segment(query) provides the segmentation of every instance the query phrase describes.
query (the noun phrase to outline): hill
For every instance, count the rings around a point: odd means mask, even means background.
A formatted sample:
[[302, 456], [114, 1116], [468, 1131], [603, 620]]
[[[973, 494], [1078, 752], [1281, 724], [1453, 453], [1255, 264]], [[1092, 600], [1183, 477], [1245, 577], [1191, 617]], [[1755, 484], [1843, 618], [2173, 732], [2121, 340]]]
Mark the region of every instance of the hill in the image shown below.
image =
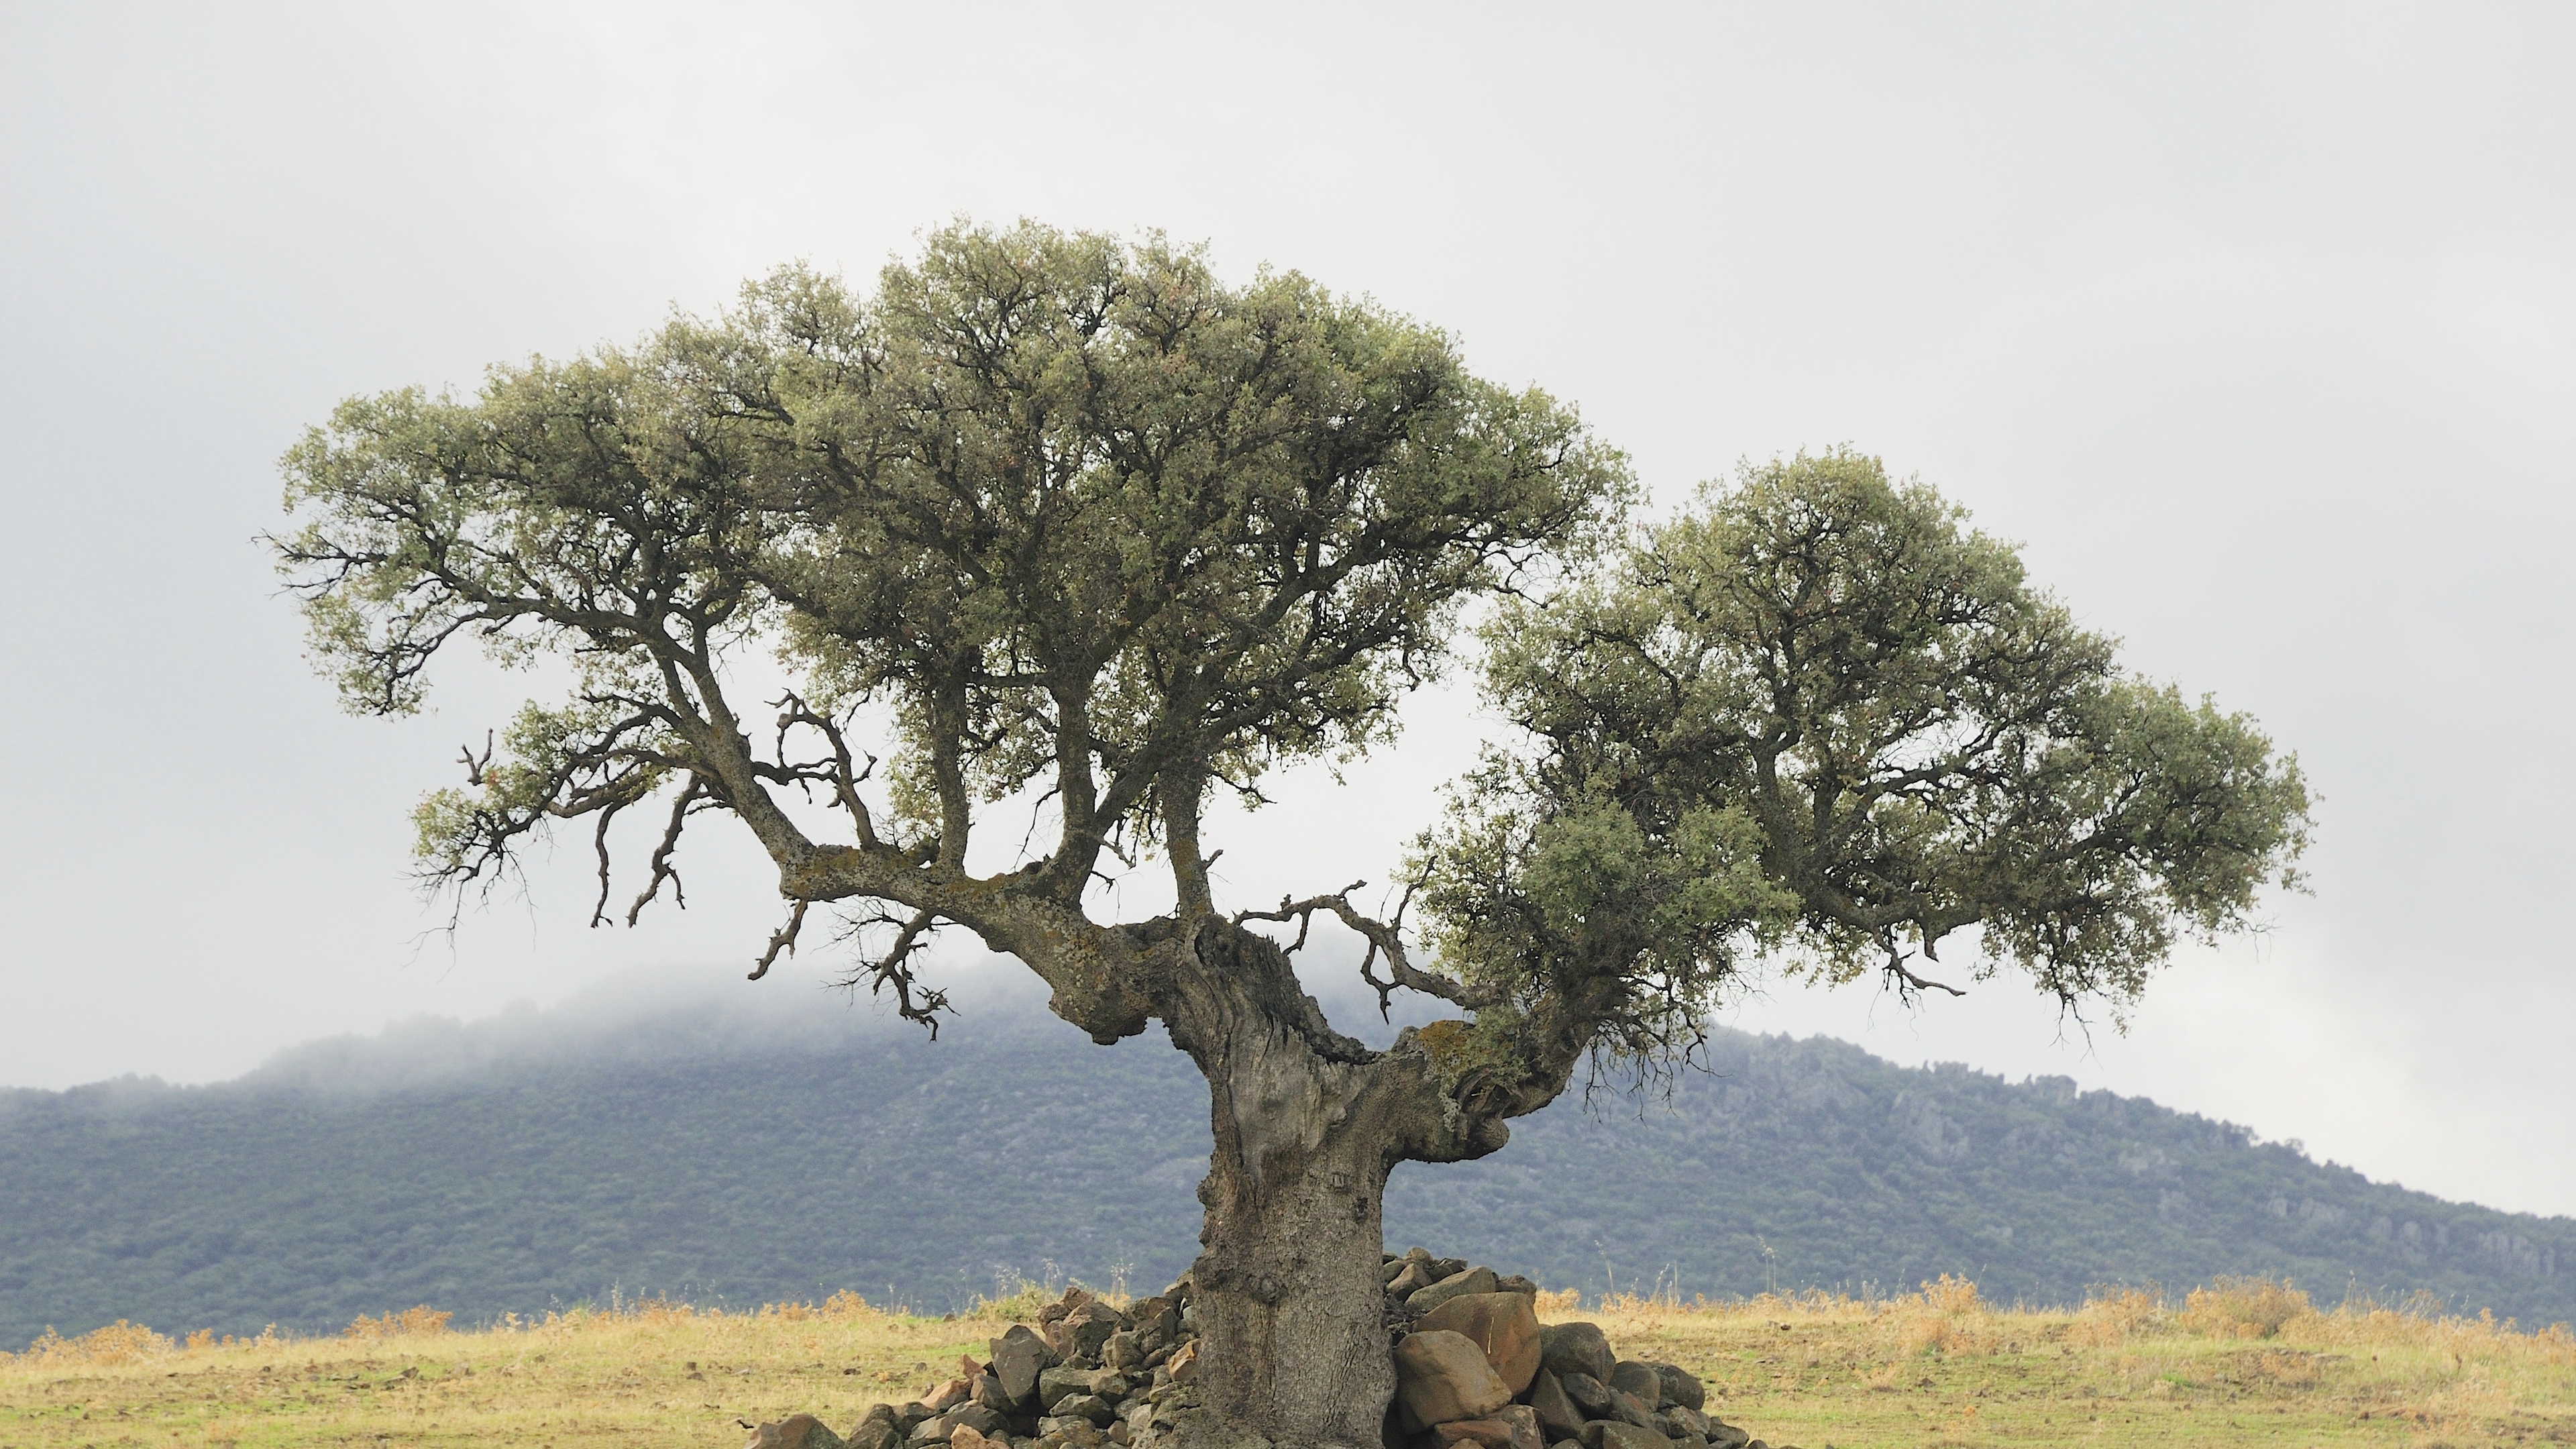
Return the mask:
[[[334, 1329], [358, 1314], [428, 1302], [472, 1320], [655, 1292], [738, 1306], [847, 1289], [941, 1311], [1025, 1276], [1160, 1285], [1193, 1256], [1206, 1134], [1202, 1088], [1185, 1059], [1153, 1038], [1103, 1051], [1055, 1021], [1009, 1010], [983, 1013], [931, 1043], [840, 1011], [738, 1019], [687, 1006], [588, 1028], [547, 1016], [470, 1028], [435, 1024], [302, 1050], [232, 1084], [182, 1088], [132, 1078], [59, 1092], [0, 1092], [0, 1345], [129, 1317], [168, 1329]], [[2358, 1288], [2384, 1300], [2418, 1292], [2536, 1324], [2576, 1317], [2576, 1220], [2505, 1214], [2380, 1184], [2229, 1126], [2050, 1078], [2016, 1084], [1954, 1066], [1905, 1069], [1838, 1042], [1718, 1033], [1709, 1075], [1686, 1079], [1671, 1102], [1572, 1098], [1517, 1126], [1511, 1147], [1481, 1164], [1399, 1168], [1388, 1195], [1389, 1238], [1515, 1268], [1558, 1288], [1677, 1286], [1682, 1294], [1745, 1295], [1769, 1286], [1901, 1289], [1946, 1271], [1973, 1275], [1993, 1300], [2067, 1304], [2099, 1282], [2197, 1284], [2231, 1272], [2289, 1275], [2330, 1303]]]

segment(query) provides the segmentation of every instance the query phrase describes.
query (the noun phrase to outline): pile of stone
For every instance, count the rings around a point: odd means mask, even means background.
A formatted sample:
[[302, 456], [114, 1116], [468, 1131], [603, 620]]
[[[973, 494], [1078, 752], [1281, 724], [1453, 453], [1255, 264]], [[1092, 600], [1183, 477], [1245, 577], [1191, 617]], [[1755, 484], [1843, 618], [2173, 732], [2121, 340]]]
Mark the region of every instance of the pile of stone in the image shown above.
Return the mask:
[[[1535, 1283], [1415, 1249], [1385, 1259], [1386, 1316], [1398, 1386], [1384, 1432], [1391, 1449], [1770, 1449], [1709, 1414], [1701, 1380], [1672, 1364], [1617, 1358], [1601, 1329], [1587, 1322], [1540, 1325], [1535, 1314]], [[1197, 1405], [1198, 1339], [1191, 1284], [1186, 1277], [1162, 1294], [1115, 1309], [1079, 1287], [990, 1342], [990, 1359], [960, 1358], [958, 1375], [906, 1404], [877, 1404], [845, 1440], [806, 1414], [759, 1428], [749, 1449], [1155, 1449]]]

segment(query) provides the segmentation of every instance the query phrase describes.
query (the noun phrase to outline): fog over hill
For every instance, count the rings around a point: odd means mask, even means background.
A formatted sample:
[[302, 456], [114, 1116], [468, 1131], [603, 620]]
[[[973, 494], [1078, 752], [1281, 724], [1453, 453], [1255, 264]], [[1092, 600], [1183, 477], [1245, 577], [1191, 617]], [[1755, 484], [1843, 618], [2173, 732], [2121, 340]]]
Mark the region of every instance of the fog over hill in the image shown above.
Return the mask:
[[[654, 1293], [742, 1305], [843, 1289], [940, 1311], [1021, 1274], [1160, 1286], [1193, 1256], [1207, 1131], [1202, 1084], [1159, 1034], [1103, 1050], [1000, 985], [978, 991], [939, 1041], [811, 991], [611, 995], [467, 1025], [427, 1020], [294, 1049], [238, 1081], [191, 1088], [129, 1078], [62, 1091], [0, 1092], [0, 1346], [127, 1317], [169, 1330], [336, 1329], [357, 1314], [427, 1302], [470, 1320]], [[1510, 1147], [1479, 1164], [1400, 1167], [1387, 1196], [1389, 1238], [1522, 1271], [1555, 1288], [1677, 1286], [1684, 1296], [1809, 1287], [1898, 1291], [1944, 1271], [1973, 1275], [1995, 1299], [2072, 1302], [2095, 1283], [2152, 1281], [2180, 1289], [2228, 1273], [2289, 1274], [2329, 1303], [2356, 1289], [2386, 1300], [2419, 1291], [2537, 1324], [2576, 1317], [2576, 1220], [2500, 1213], [2383, 1185], [2230, 1126], [2051, 1078], [2015, 1083], [1953, 1066], [1901, 1068], [1841, 1042], [1716, 1032], [1707, 1073], [1687, 1076], [1670, 1100], [1580, 1092], [1516, 1126]]]

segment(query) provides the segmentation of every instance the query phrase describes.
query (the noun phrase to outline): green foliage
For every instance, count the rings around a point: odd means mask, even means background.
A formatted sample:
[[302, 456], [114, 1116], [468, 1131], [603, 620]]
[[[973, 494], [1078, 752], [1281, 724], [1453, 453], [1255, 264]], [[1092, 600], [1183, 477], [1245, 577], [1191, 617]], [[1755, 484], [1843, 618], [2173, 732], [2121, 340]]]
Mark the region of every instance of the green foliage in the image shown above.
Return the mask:
[[[575, 667], [570, 696], [530, 705], [491, 764], [419, 811], [421, 861], [434, 880], [484, 879], [547, 822], [669, 799], [672, 837], [702, 809], [741, 814], [784, 867], [819, 859], [767, 792], [824, 784], [870, 868], [811, 888], [820, 897], [915, 895], [990, 902], [932, 870], [961, 861], [976, 807], [1048, 775], [1065, 832], [1048, 871], [1012, 886], [1077, 901], [1103, 842], [1162, 817], [1177, 789], [1189, 831], [1211, 777], [1246, 791], [1278, 759], [1356, 751], [1388, 735], [1394, 699], [1439, 663], [1461, 598], [1597, 541], [1633, 491], [1623, 463], [1554, 399], [1472, 377], [1445, 336], [1287, 273], [1226, 286], [1193, 250], [1026, 225], [1000, 230], [958, 224], [884, 272], [871, 299], [796, 267], [751, 285], [727, 315], [675, 321], [636, 346], [494, 370], [470, 400], [401, 391], [345, 403], [283, 460], [297, 529], [277, 544], [321, 660], [355, 710], [416, 710], [430, 658], [461, 638], [518, 662], [554, 657]], [[837, 762], [760, 757], [723, 685], [732, 661], [753, 646], [782, 650], [820, 714], [794, 709], [786, 723], [824, 735]], [[892, 831], [880, 839], [840, 726], [860, 699], [889, 709]]]
[[2123, 675], [2109, 640], [2078, 628], [2065, 608], [2029, 585], [2014, 550], [1975, 531], [1927, 485], [1889, 481], [1877, 460], [1841, 450], [1756, 466], [1638, 544], [1618, 570], [1503, 609], [1486, 632], [1488, 694], [1532, 742], [1496, 748], [1424, 855], [1443, 959], [1472, 978], [1554, 990], [1603, 1014], [1613, 1046], [1633, 1052], [1672, 1043], [1760, 948], [1787, 946], [1793, 964], [1834, 981], [1882, 968], [1905, 990], [1929, 984], [1905, 963], [1962, 931], [1979, 938], [1974, 978], [2014, 963], [2066, 1004], [2131, 1002], [2182, 930], [2204, 936], [2243, 927], [2264, 886], [2296, 887], [2309, 803], [2295, 757], [2278, 757], [2250, 720]]

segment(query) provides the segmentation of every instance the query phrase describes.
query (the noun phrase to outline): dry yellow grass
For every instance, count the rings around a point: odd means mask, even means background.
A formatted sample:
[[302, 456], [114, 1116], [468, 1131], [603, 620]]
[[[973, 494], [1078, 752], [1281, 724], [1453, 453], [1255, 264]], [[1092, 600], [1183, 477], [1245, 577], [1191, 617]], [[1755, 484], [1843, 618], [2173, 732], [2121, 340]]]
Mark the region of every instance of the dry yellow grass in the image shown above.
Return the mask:
[[[1680, 1362], [1710, 1383], [1713, 1411], [1776, 1444], [1853, 1448], [2072, 1445], [2576, 1445], [2576, 1336], [2365, 1304], [2323, 1313], [2286, 1286], [2254, 1281], [2214, 1284], [2174, 1304], [2148, 1290], [2105, 1293], [2078, 1311], [1998, 1309], [1965, 1280], [1946, 1279], [1892, 1302], [1789, 1295], [1721, 1305], [1623, 1296], [1581, 1307], [1566, 1293], [1545, 1296], [1543, 1317], [1599, 1321], [1623, 1354]], [[846, 1429], [871, 1402], [908, 1397], [1038, 1306], [1035, 1292], [953, 1319], [880, 1312], [855, 1297], [721, 1313], [663, 1301], [454, 1331], [447, 1316], [427, 1307], [362, 1319], [337, 1338], [170, 1336], [124, 1322], [75, 1339], [50, 1336], [0, 1362], [0, 1449], [308, 1446], [727, 1446], [742, 1442], [741, 1425], [806, 1410]]]

